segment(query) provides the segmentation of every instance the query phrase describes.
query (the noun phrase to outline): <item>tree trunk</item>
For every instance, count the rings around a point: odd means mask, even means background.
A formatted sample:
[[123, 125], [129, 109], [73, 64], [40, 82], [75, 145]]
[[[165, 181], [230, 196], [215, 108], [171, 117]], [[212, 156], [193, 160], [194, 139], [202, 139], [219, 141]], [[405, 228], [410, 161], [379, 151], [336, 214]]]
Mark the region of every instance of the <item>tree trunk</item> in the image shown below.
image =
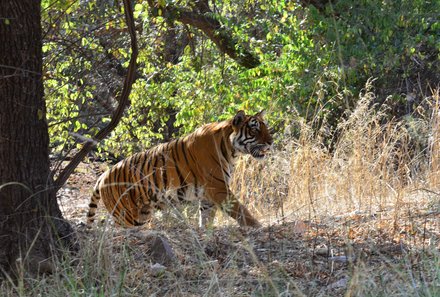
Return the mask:
[[68, 239], [72, 229], [62, 218], [52, 186], [48, 149], [49, 138], [46, 120], [46, 108], [43, 96], [42, 69], [42, 41], [40, 17], [40, 1], [30, 0], [9, 0], [0, 2], [0, 270], [11, 274], [24, 267], [30, 273], [51, 271], [50, 259], [60, 239]]

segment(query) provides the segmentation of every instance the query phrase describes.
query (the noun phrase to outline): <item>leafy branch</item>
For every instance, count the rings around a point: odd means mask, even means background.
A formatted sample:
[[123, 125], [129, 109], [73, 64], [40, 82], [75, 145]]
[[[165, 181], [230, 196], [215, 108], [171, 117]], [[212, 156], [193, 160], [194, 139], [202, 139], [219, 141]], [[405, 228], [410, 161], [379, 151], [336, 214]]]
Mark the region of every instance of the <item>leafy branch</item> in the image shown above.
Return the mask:
[[200, 30], [204, 33], [216, 44], [220, 51], [227, 54], [239, 64], [244, 67], [249, 68], [254, 68], [260, 65], [259, 59], [242, 45], [239, 44], [228, 28], [221, 24], [209, 7], [207, 3], [199, 0], [194, 10], [174, 6], [170, 4], [163, 6], [157, 2], [150, 0], [148, 0], [148, 3], [154, 16], [161, 16], [170, 21], [178, 21], [184, 24], [192, 26]]
[[123, 0], [125, 16], [131, 42], [131, 56], [126, 74], [122, 91], [117, 101], [120, 102], [114, 111], [110, 122], [96, 134], [93, 138], [86, 141], [83, 145], [82, 149], [75, 155], [67, 166], [60, 173], [54, 183], [54, 190], [57, 191], [61, 188], [78, 165], [90, 151], [112, 131], [113, 131], [120, 121], [122, 117], [125, 108], [129, 102], [129, 97], [132, 87], [132, 86], [136, 79], [136, 71], [137, 67], [136, 62], [138, 54], [138, 51], [134, 21], [130, 0]]

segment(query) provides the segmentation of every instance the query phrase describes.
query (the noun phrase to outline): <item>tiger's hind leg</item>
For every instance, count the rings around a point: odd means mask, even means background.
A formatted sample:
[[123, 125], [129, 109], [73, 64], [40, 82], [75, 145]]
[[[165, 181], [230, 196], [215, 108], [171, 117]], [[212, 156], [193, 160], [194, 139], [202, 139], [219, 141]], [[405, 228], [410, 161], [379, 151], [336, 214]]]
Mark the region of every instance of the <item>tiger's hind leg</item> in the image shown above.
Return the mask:
[[201, 199], [200, 201], [199, 199], [199, 227], [202, 228], [206, 228], [212, 226], [213, 224], [214, 216], [215, 218], [216, 207], [214, 203], [205, 199]]

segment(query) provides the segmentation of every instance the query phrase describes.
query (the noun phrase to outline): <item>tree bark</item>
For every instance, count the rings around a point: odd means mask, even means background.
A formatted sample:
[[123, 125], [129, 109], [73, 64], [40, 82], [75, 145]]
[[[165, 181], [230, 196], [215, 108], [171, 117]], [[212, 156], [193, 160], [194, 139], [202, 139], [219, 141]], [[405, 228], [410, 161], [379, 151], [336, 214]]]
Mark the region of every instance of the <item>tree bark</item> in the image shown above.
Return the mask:
[[0, 1], [0, 271], [12, 274], [23, 267], [30, 273], [49, 272], [52, 268], [50, 258], [57, 247], [60, 238], [68, 241], [72, 232], [70, 225], [63, 220], [52, 186], [48, 149], [49, 140], [42, 80], [42, 46], [40, 1], [29, 0]]

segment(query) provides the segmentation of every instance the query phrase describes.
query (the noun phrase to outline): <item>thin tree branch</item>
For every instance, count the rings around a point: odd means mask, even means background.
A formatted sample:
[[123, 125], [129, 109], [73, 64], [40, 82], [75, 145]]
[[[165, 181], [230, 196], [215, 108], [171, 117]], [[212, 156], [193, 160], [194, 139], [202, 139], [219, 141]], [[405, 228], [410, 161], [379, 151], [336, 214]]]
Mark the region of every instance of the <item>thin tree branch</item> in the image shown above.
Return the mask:
[[124, 5], [125, 17], [131, 40], [131, 57], [130, 59], [126, 77], [125, 77], [123, 89], [118, 101], [119, 103], [116, 109], [113, 113], [111, 120], [107, 125], [96, 134], [94, 138], [84, 142], [82, 149], [74, 156], [70, 162], [62, 171], [54, 182], [54, 189], [56, 193], [65, 183], [74, 170], [87, 154], [117, 126], [121, 119], [125, 108], [129, 102], [129, 97], [133, 84], [136, 79], [136, 70], [137, 66], [136, 63], [138, 52], [135, 27], [134, 23], [133, 12], [131, 6], [130, 0], [123, 0]]
[[49, 128], [60, 124], [75, 120], [82, 118], [85, 118], [99, 116], [107, 116], [111, 114], [108, 112], [104, 112], [102, 113], [97, 113], [82, 115], [74, 116], [76, 117], [65, 118], [62, 120], [55, 122], [48, 122], [48, 126]]
[[203, 32], [216, 44], [220, 51], [227, 54], [239, 64], [244, 67], [249, 68], [253, 68], [259, 66], [260, 62], [258, 58], [244, 47], [238, 43], [229, 30], [213, 17], [213, 13], [209, 8], [206, 3], [198, 3], [198, 8], [202, 10], [200, 12], [170, 5], [170, 4], [165, 7], [159, 7], [158, 3], [152, 0], [148, 0], [153, 15], [158, 16], [160, 10], [163, 17], [169, 20], [173, 21], [175, 20], [188, 25], [195, 27]]
[[259, 59], [250, 52], [237, 43], [235, 39], [219, 21], [210, 16], [198, 14], [190, 11], [180, 10], [177, 11], [177, 20], [185, 24], [191, 25], [201, 30], [215, 43], [220, 50], [228, 55], [243, 67], [252, 68], [256, 67], [260, 65]]

